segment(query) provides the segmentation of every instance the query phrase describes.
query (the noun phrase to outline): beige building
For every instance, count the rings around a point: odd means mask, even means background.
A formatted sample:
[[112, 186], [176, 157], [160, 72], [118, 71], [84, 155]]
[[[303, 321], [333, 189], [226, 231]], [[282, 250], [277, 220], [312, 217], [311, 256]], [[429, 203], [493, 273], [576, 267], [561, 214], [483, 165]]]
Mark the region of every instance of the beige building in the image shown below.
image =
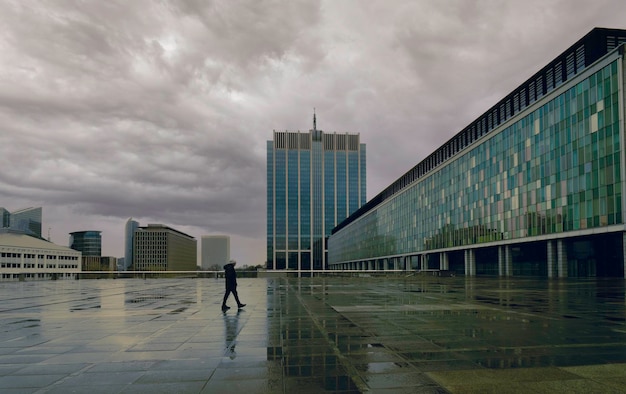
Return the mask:
[[197, 242], [195, 238], [189, 235], [164, 225], [160, 224], [149, 224], [148, 226], [142, 227], [138, 227], [133, 236], [134, 255], [133, 258], [134, 263], [131, 269], [137, 271], [197, 271]]
[[113, 257], [106, 256], [82, 256], [82, 271], [117, 271], [117, 258]]
[[74, 278], [77, 273], [81, 272], [81, 253], [68, 247], [57, 245], [48, 241], [27, 235], [23, 232], [5, 229], [0, 232], [0, 273], [3, 280], [18, 279]]

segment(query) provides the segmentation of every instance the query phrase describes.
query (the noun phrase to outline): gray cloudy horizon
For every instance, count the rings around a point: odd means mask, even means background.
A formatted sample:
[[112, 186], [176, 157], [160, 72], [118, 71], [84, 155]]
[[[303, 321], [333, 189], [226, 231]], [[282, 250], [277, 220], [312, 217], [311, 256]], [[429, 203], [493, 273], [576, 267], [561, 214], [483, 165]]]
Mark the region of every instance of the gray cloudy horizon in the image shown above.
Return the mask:
[[505, 1], [492, 0], [400, 1], [158, 1], [2, 1], [0, 40], [0, 165], [0, 205], [11, 211], [32, 206], [43, 206], [43, 230], [56, 244], [67, 245], [70, 231], [102, 230], [104, 255], [122, 256], [124, 224], [130, 216], [142, 224], [162, 223], [195, 236], [222, 234], [231, 236], [231, 256], [244, 264], [262, 264], [265, 260], [266, 214], [266, 141], [272, 139], [272, 130], [309, 131], [315, 107], [318, 128], [328, 132], [359, 133], [367, 148], [367, 195], [368, 201], [594, 27], [626, 28], [626, 9], [618, 0], [553, 0]]

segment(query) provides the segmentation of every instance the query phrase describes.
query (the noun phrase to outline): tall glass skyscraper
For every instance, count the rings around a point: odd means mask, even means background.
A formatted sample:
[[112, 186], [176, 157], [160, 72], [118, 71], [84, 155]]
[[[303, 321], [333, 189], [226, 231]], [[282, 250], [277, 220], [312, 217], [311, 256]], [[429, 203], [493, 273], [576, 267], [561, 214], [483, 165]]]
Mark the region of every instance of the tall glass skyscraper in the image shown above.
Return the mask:
[[326, 133], [316, 128], [316, 118], [314, 114], [313, 121], [313, 129], [307, 133], [274, 131], [273, 140], [267, 143], [267, 269], [276, 270], [288, 269], [301, 271], [322, 270], [327, 268], [327, 253], [326, 240], [334, 227], [363, 205], [366, 200], [366, 146], [360, 142], [360, 134], [336, 133]]
[[42, 238], [42, 207], [31, 207], [10, 213], [10, 227], [21, 230], [37, 237]]
[[135, 231], [139, 228], [139, 223], [131, 218], [129, 218], [125, 226], [125, 247], [124, 266], [123, 270], [128, 270], [133, 264], [133, 258], [134, 252], [133, 239]]
[[2, 207], [0, 207], [0, 215], [1, 225], [0, 227], [5, 228], [11, 227], [10, 226], [10, 212], [4, 208]]

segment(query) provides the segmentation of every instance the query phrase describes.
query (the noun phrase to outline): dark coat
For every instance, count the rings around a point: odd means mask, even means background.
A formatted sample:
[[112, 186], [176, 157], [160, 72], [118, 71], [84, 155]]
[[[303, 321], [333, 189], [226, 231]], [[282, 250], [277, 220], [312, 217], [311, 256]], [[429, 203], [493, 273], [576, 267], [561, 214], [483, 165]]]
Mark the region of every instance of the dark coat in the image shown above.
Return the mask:
[[234, 268], [234, 265], [229, 263], [229, 264], [224, 265], [225, 275], [225, 282], [226, 288], [227, 290], [232, 289], [236, 289], [237, 285], [236, 274], [236, 272]]

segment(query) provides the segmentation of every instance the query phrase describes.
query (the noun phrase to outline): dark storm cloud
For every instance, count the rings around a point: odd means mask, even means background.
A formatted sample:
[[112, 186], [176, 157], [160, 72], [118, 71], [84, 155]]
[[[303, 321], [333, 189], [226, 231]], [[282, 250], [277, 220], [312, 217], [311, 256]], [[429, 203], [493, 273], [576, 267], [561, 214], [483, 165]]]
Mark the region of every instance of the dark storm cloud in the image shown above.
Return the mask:
[[12, 210], [30, 206], [44, 206], [44, 226], [53, 227], [53, 242], [66, 243], [67, 232], [90, 229], [102, 230], [105, 253], [121, 256], [123, 227], [129, 216], [146, 223], [163, 223], [194, 235], [227, 234], [233, 237], [233, 257], [256, 264], [265, 260], [265, 150], [274, 130], [309, 130], [312, 126], [312, 111], [316, 107], [319, 128], [329, 131], [360, 133], [368, 153], [368, 198], [373, 197], [594, 26], [623, 27], [624, 13], [620, 1], [409, 1], [290, 1], [57, 1], [5, 1], [0, 14], [0, 161], [0, 205]]

